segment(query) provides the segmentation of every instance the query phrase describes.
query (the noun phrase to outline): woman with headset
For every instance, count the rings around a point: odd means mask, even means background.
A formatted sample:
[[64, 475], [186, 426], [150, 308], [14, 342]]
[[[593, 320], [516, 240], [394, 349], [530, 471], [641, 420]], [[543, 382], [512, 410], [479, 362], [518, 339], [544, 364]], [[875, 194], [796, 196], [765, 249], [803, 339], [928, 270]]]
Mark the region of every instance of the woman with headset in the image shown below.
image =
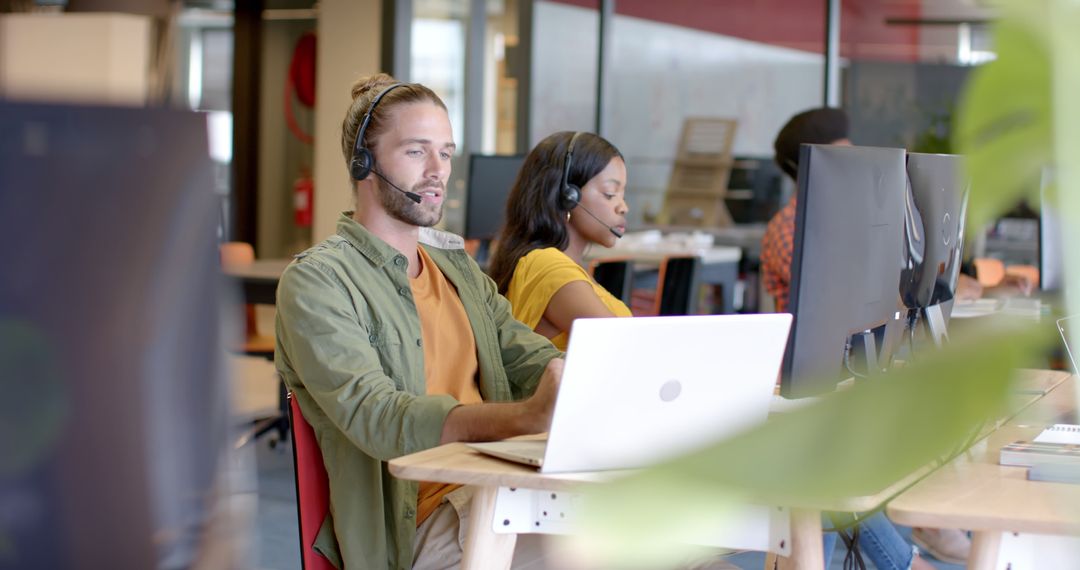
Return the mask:
[[[625, 201], [626, 167], [621, 154], [609, 141], [590, 133], [559, 132], [545, 138], [527, 156], [508, 198], [505, 225], [501, 232], [497, 249], [489, 265], [489, 272], [500, 292], [510, 301], [514, 317], [550, 339], [557, 348], [565, 351], [571, 323], [576, 318], [633, 316], [627, 306], [594, 282], [583, 267], [583, 254], [590, 243], [610, 247], [624, 234], [628, 208]], [[857, 542], [879, 568], [924, 570], [933, 567], [918, 555], [881, 513], [875, 513], [855, 523], [848, 517], [836, 516], [849, 527], [857, 527], [860, 532], [842, 532], [846, 542]], [[826, 566], [830, 562], [837, 532], [825, 533]]]
[[570, 327], [575, 318], [632, 316], [626, 305], [596, 283], [583, 267], [583, 254], [591, 243], [611, 248], [624, 233], [628, 208], [625, 201], [626, 167], [621, 154], [610, 142], [594, 134], [581, 132], [559, 132], [546, 137], [527, 156], [507, 201], [506, 221], [488, 269], [499, 290], [511, 302], [514, 317], [550, 339], [561, 351], [566, 349]]

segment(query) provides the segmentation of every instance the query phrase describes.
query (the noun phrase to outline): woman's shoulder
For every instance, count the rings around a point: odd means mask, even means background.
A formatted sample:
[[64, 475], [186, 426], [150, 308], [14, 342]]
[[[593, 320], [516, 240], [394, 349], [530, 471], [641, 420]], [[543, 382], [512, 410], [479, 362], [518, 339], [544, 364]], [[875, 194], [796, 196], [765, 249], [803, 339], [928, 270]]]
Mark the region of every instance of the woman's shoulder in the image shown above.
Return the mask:
[[582, 279], [588, 279], [588, 273], [579, 265], [568, 256], [557, 248], [551, 247], [532, 250], [520, 259], [516, 268], [514, 276], [515, 280], [521, 280], [534, 283], [547, 283], [552, 281], [563, 282]]
[[521, 258], [533, 261], [560, 261], [564, 260], [572, 263], [572, 260], [562, 251], [555, 247], [546, 247], [531, 250]]
[[582, 270], [579, 265], [563, 252], [557, 248], [553, 247], [534, 249], [520, 259], [519, 264], [519, 268], [533, 268], [547, 270], [562, 268], [572, 269], [576, 268]]

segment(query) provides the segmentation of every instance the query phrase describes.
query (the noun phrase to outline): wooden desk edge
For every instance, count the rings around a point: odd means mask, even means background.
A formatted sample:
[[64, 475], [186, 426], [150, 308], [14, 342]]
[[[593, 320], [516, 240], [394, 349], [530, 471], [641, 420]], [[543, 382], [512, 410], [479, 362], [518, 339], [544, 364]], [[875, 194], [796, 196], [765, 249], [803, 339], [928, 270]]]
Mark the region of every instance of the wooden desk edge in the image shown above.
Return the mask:
[[[389, 469], [392, 475], [402, 479], [423, 481], [430, 480], [468, 485], [492, 485], [551, 490], [568, 490], [583, 484], [599, 482], [611, 476], [594, 473], [544, 474], [533, 468], [498, 459], [473, 451], [461, 454], [465, 447], [464, 443], [453, 443], [394, 459], [389, 462]], [[826, 501], [820, 503], [791, 501], [790, 507], [826, 511], [851, 512], [866, 512], [890, 501], [936, 471], [940, 466], [936, 462], [924, 466], [874, 494], [847, 498], [833, 502]], [[1047, 395], [1072, 375], [1061, 371], [1038, 370], [1021, 370], [1026, 374], [1049, 374], [1052, 379]], [[425, 465], [428, 461], [457, 455], [451, 467], [432, 467]], [[989, 432], [979, 438], [986, 437]]]
[[[907, 526], [924, 526], [930, 528], [954, 528], [959, 527], [974, 531], [995, 532], [1013, 531], [1042, 534], [1071, 535], [1080, 536], [1080, 513], [1072, 519], [1067, 516], [1057, 517], [1051, 520], [1001, 515], [989, 515], [985, 513], [958, 515], [929, 510], [919, 507], [918, 499], [913, 506], [905, 498], [904, 491], [886, 506], [886, 513], [890, 520]], [[1073, 373], [1051, 370], [1021, 369], [1022, 374], [1041, 376], [1047, 382], [1044, 393], [1035, 397], [997, 423], [992, 430], [982, 435], [979, 440], [989, 437], [993, 431], [1003, 428], [1014, 421], [1022, 413], [1053, 393], [1073, 377]], [[1060, 485], [1066, 493], [1075, 489], [1071, 484], [1063, 483], [1040, 482], [1039, 485]], [[957, 456], [944, 465], [957, 461], [971, 461], [963, 456]], [[1022, 470], [1022, 467], [999, 466], [1001, 469]], [[921, 479], [909, 487], [914, 489]], [[929, 479], [936, 469], [924, 478]]]
[[1019, 518], [1007, 516], [970, 516], [961, 518], [940, 513], [928, 513], [919, 509], [914, 510], [890, 503], [886, 508], [886, 516], [894, 522], [906, 526], [932, 528], [960, 528], [976, 532], [1015, 532], [1067, 536], [1080, 536], [1080, 520], [1060, 519], [1056, 521], [1035, 520], [1028, 518]]
[[[423, 481], [428, 480], [466, 485], [516, 487], [549, 490], [569, 490], [584, 484], [595, 483], [610, 478], [612, 474], [588, 473], [548, 474], [531, 467], [492, 457], [468, 449], [464, 443], [452, 443], [390, 460], [387, 465], [391, 474], [401, 479]], [[428, 462], [449, 457], [453, 460], [438, 467], [429, 466]]]
[[[582, 473], [546, 474], [532, 468], [495, 458], [470, 450], [462, 443], [452, 443], [388, 461], [389, 472], [400, 479], [423, 481], [429, 480], [466, 485], [519, 487], [523, 488], [553, 490], [571, 490], [585, 484], [594, 484], [611, 478], [619, 473]], [[927, 465], [875, 494], [848, 498], [835, 502], [761, 501], [753, 501], [762, 504], [794, 503], [787, 506], [794, 508], [828, 511], [859, 512], [872, 510], [914, 484], [934, 470], [935, 466]], [[453, 458], [439, 467], [429, 466], [430, 462], [449, 458]]]

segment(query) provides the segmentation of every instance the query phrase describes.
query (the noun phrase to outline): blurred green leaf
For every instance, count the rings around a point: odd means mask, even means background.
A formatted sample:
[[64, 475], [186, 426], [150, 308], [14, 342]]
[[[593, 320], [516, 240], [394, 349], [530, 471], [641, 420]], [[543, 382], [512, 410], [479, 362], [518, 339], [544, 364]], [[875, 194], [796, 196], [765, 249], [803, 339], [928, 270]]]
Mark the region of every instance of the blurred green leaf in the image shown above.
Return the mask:
[[951, 343], [945, 351], [933, 351], [921, 361], [824, 398], [820, 403], [769, 420], [765, 425], [706, 450], [590, 490], [585, 541], [613, 567], [655, 567], [682, 555], [681, 546], [704, 521], [714, 520], [741, 499], [763, 504], [812, 507], [841, 498], [875, 494], [928, 463], [955, 453], [987, 420], [999, 416], [1004, 409], [1014, 370], [1050, 339], [1044, 330], [996, 323], [964, 341]]
[[1051, 162], [1053, 129], [1051, 97], [1051, 64], [1045, 35], [1036, 24], [1045, 12], [1045, 2], [1023, 2], [1023, 9], [1028, 11], [1025, 17], [1014, 16], [1000, 19], [992, 28], [993, 42], [999, 58], [973, 71], [958, 109], [954, 145], [959, 153], [966, 155], [966, 171], [973, 185], [968, 213], [968, 227], [976, 231], [1027, 196], [1034, 193], [1034, 203], [1038, 202], [1039, 179], [1043, 168]]

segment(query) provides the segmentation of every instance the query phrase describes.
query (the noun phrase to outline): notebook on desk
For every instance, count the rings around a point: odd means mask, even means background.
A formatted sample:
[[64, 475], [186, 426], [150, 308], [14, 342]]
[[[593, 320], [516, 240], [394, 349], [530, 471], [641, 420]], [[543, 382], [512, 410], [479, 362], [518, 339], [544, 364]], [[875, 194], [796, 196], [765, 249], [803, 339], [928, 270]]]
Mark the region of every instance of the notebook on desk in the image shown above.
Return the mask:
[[791, 315], [783, 314], [583, 319], [573, 322], [566, 361], [547, 441], [521, 440], [468, 444], [474, 449], [490, 455], [540, 467], [544, 473], [591, 471], [637, 468], [695, 450], [760, 423], [767, 418], [791, 323]]

